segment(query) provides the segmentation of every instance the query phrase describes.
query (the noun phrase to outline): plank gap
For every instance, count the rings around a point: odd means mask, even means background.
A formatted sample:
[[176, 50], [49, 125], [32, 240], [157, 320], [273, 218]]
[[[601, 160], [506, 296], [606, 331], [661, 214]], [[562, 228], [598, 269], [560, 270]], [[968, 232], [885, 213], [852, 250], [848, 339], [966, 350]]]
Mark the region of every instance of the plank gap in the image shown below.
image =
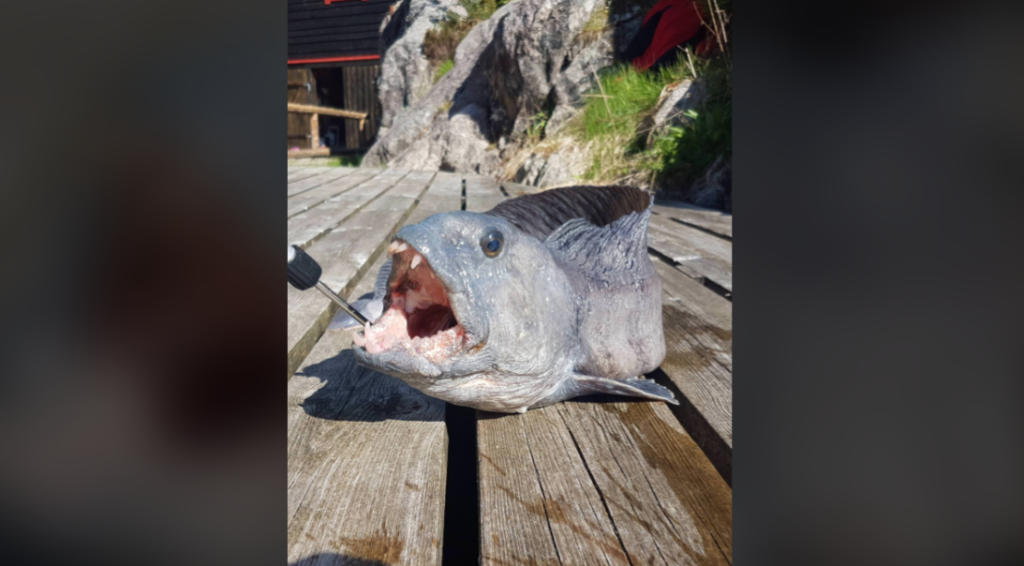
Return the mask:
[[446, 403], [445, 423], [448, 439], [446, 485], [445, 491], [441, 566], [457, 566], [479, 563], [480, 549], [480, 534], [479, 497], [477, 473], [476, 419], [474, 409]]
[[[326, 197], [320, 199], [313, 204], [308, 206], [304, 209], [299, 210], [287, 216], [287, 218], [290, 219], [307, 212], [313, 208], [350, 191], [352, 191], [358, 188], [368, 181], [376, 177], [371, 177], [362, 181], [361, 181], [350, 187], [342, 189], [335, 193], [330, 194]], [[328, 184], [329, 183], [323, 183], [321, 187]]]
[[682, 265], [671, 258], [652, 247], [648, 247], [649, 255], [653, 256], [665, 263], [677, 269], [681, 272], [731, 303], [732, 295], [730, 291], [706, 277], [694, 276], [687, 270], [681, 269]]
[[732, 237], [719, 233], [699, 225], [689, 222], [687, 222], [671, 216], [665, 215], [668, 219], [678, 223], [727, 241], [732, 242]]
[[536, 463], [536, 459], [533, 453], [533, 449], [529, 441], [529, 435], [526, 433], [526, 445], [538, 482], [538, 486], [541, 492], [541, 499], [546, 521], [554, 550], [560, 566], [563, 565], [560, 551], [554, 533], [548, 508], [548, 499], [544, 487], [542, 477]]
[[[380, 198], [393, 188], [410, 173], [407, 172], [388, 187], [343, 218], [338, 222], [322, 231], [322, 232], [312, 238], [301, 246], [303, 249], [307, 249], [315, 243], [326, 236], [346, 222], [379, 198]], [[377, 178], [376, 176], [359, 183], [355, 188], [367, 182]], [[413, 209], [422, 196], [422, 193], [416, 200], [413, 206]]]
[[587, 474], [598, 495], [603, 507], [625, 557], [630, 566], [633, 566], [632, 559], [623, 541], [617, 525], [611, 512], [604, 494], [599, 484], [595, 478], [591, 470], [587, 459], [581, 449], [575, 435], [567, 422], [561, 410], [557, 412], [564, 425], [577, 452]]
[[322, 177], [321, 182], [302, 189], [294, 193], [288, 194], [287, 197], [289, 199], [320, 187], [348, 173], [344, 168], [332, 168], [307, 177], [296, 179], [289, 181], [289, 185], [304, 180], [312, 179], [317, 176]]
[[660, 367], [645, 376], [650, 379], [670, 390], [679, 402], [679, 405], [665, 404], [702, 451], [728, 485], [732, 487], [731, 479], [732, 463], [731, 447], [721, 437], [702, 414], [682, 392]]

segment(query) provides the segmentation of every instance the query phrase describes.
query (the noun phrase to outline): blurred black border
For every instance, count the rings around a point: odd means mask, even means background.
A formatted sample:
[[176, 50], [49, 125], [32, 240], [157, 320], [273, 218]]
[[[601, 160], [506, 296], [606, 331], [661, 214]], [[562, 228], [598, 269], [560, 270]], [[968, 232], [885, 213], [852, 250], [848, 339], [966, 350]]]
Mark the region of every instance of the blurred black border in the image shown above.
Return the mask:
[[0, 222], [4, 275], [0, 280], [0, 392], [4, 451], [0, 471], [0, 537], [4, 563], [199, 564], [209, 563], [282, 564], [286, 562], [285, 300], [284, 266], [286, 161], [284, 157], [287, 3], [279, 0], [145, 2], [120, 0], [92, 2], [8, 2], [0, 10], [0, 57], [3, 69]]
[[[848, 4], [743, 1], [734, 10], [735, 355], [734, 553], [738, 564], [1024, 564], [1022, 380], [1021, 157], [1022, 153], [1021, 8], [1008, 3]], [[282, 563], [286, 561], [284, 371], [285, 304], [279, 245], [284, 239], [283, 81], [286, 65], [286, 3], [277, 1], [121, 2], [5, 3], [0, 19], [4, 79], [1, 224], [4, 276], [0, 287], [4, 464], [0, 481], [4, 557], [13, 563]]]
[[1024, 339], [1021, 157], [1024, 153], [1024, 76], [1019, 72], [1024, 48], [1024, 5], [1008, 3], [852, 3], [743, 1], [734, 7], [734, 258], [736, 286], [734, 301], [734, 535], [736, 564], [1024, 564], [1024, 413]]

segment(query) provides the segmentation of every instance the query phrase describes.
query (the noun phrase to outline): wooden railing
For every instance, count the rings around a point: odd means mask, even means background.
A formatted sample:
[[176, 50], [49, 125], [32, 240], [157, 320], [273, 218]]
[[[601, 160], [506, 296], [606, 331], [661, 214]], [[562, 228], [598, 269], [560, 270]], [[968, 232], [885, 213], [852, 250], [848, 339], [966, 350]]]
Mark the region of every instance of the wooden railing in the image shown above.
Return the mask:
[[321, 147], [319, 141], [319, 115], [334, 116], [358, 120], [358, 125], [360, 132], [364, 129], [367, 113], [320, 106], [292, 103], [287, 103], [287, 111], [306, 114], [310, 115], [311, 148], [308, 150], [288, 151], [288, 157], [305, 157], [330, 155], [330, 148]]

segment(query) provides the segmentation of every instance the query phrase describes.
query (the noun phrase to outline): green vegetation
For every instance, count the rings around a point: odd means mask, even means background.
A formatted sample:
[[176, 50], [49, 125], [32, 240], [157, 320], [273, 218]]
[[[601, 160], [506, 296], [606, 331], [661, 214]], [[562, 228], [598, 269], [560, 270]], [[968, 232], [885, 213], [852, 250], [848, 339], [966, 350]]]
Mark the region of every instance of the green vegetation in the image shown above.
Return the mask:
[[607, 8], [603, 8], [595, 10], [590, 19], [584, 27], [580, 34], [580, 39], [584, 45], [588, 45], [599, 38], [609, 27], [608, 20], [609, 16], [609, 12]]
[[659, 95], [666, 86], [693, 77], [688, 65], [685, 60], [655, 71], [636, 71], [632, 65], [624, 64], [613, 66], [600, 73], [600, 85], [585, 95], [587, 99], [583, 114], [584, 138], [589, 141], [601, 136], [620, 134], [633, 134], [644, 119], [651, 113], [658, 101]]
[[[731, 3], [710, 0], [708, 26], [713, 36], [723, 38], [713, 57], [696, 57], [690, 51], [675, 63], [656, 70], [637, 71], [629, 64], [616, 65], [601, 71], [599, 84], [586, 94], [585, 108], [575, 123], [573, 134], [590, 145], [593, 162], [585, 174], [584, 179], [599, 182], [612, 182], [640, 171], [648, 171], [654, 184], [686, 184], [695, 180], [720, 157], [731, 161], [731, 58], [727, 34]], [[703, 87], [706, 96], [699, 108], [686, 113], [686, 124], [652, 136], [652, 119], [663, 88], [689, 79], [697, 79]], [[610, 6], [613, 13], [623, 10], [626, 3], [613, 1]]]
[[327, 157], [321, 160], [317, 159], [316, 166], [337, 167], [343, 166], [352, 167], [356, 167], [360, 166], [364, 154], [352, 154], [350, 155], [343, 155]]
[[687, 113], [688, 121], [684, 127], [674, 127], [666, 134], [654, 140], [652, 152], [655, 158], [651, 166], [660, 180], [673, 179], [683, 182], [689, 182], [697, 178], [720, 157], [731, 163], [732, 151], [732, 120], [731, 75], [722, 60], [712, 60], [707, 63], [701, 76], [707, 91], [707, 97], [700, 110]]
[[444, 73], [437, 74], [437, 70], [448, 60], [454, 60], [456, 49], [463, 39], [476, 24], [487, 19], [500, 7], [506, 4], [511, 0], [460, 0], [460, 5], [466, 10], [467, 15], [464, 19], [453, 13], [449, 13], [447, 18], [435, 27], [427, 32], [424, 38], [423, 51], [426, 57], [435, 71], [435, 83]]
[[543, 138], [545, 128], [550, 117], [550, 111], [543, 110], [531, 117], [530, 126], [527, 126], [526, 133], [529, 142], [535, 144], [541, 141]]
[[435, 70], [434, 75], [434, 82], [435, 84], [448, 72], [454, 67], [454, 63], [453, 59], [446, 59], [440, 63]]

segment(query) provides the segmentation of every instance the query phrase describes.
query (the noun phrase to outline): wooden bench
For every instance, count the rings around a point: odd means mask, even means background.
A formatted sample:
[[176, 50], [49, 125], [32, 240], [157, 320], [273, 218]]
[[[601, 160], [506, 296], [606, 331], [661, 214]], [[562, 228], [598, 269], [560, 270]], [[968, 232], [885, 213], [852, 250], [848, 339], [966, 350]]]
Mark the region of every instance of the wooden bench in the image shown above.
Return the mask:
[[[456, 564], [515, 565], [664, 564], [731, 564], [731, 509], [731, 216], [659, 201], [651, 222], [649, 248], [662, 282], [667, 356], [661, 368], [649, 376], [676, 392], [680, 406], [599, 396], [561, 403], [521, 415], [499, 415], [452, 406], [422, 394], [397, 380], [355, 365], [351, 352], [351, 332], [324, 330], [336, 308], [318, 293], [288, 290], [288, 551], [290, 564]], [[291, 167], [288, 173], [288, 241], [304, 248], [324, 266], [323, 281], [349, 300], [370, 291], [392, 235], [402, 226], [439, 212], [461, 209], [484, 212], [503, 200], [535, 189], [471, 175], [393, 170]]]

